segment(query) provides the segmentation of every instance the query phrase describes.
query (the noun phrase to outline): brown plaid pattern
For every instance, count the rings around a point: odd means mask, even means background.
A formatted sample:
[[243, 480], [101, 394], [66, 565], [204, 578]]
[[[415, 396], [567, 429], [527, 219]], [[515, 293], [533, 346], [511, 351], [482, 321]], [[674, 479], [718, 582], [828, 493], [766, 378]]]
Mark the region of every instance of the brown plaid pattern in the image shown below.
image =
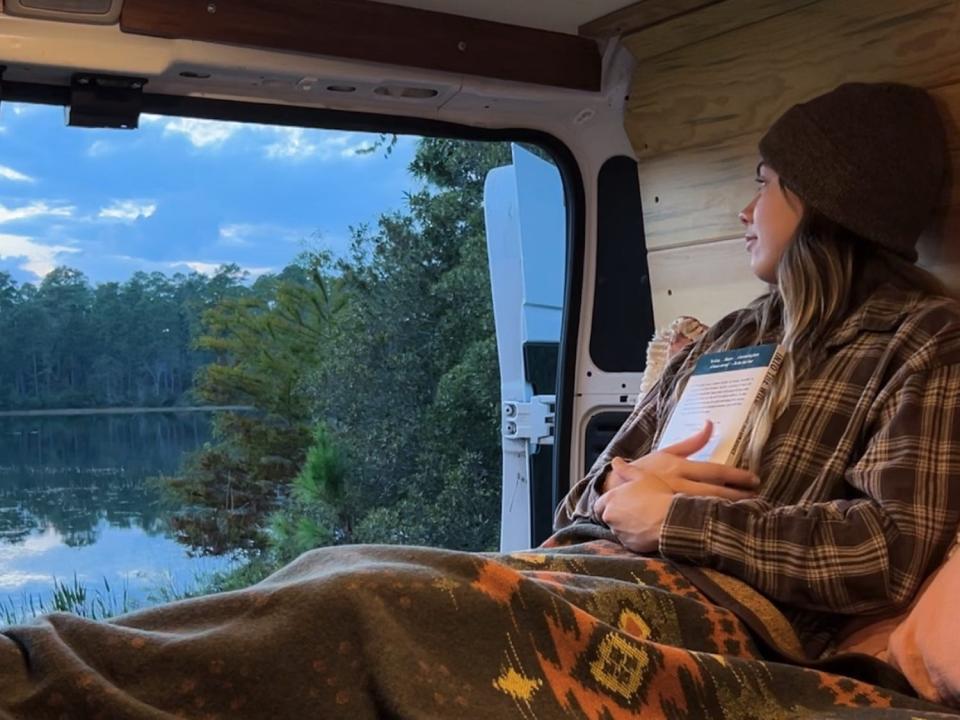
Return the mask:
[[[943, 558], [960, 522], [960, 306], [953, 302], [883, 286], [861, 305], [827, 342], [810, 375], [799, 381], [789, 408], [775, 424], [764, 452], [761, 490], [757, 498], [740, 502], [679, 495], [674, 499], [661, 532], [660, 552], [668, 558], [717, 569], [746, 581], [773, 600], [789, 616], [812, 653], [845, 615], [882, 611], [909, 602], [923, 580]], [[584, 479], [574, 486], [559, 507], [554, 521], [557, 529], [575, 522], [600, 522], [592, 513], [597, 486], [615, 456], [635, 458], [652, 450], [669, 416], [673, 381], [679, 369], [705, 353], [743, 316], [740, 310], [716, 324], [701, 341], [670, 363], [661, 381], [637, 407]]]

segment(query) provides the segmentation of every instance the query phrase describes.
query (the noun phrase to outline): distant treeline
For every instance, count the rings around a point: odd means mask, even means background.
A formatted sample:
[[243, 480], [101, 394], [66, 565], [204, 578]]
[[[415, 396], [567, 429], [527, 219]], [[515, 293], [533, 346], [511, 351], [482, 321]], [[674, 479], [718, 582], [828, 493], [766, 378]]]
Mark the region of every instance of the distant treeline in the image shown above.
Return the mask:
[[38, 284], [18, 284], [8, 273], [0, 272], [0, 404], [0, 410], [118, 406], [172, 406], [192, 403], [190, 392], [196, 370], [213, 359], [212, 353], [194, 347], [193, 340], [199, 333], [202, 314], [226, 298], [249, 292], [239, 267], [230, 264], [211, 277], [197, 273], [168, 276], [158, 272], [134, 274], [128, 281], [92, 285], [82, 272], [66, 267], [56, 268]]

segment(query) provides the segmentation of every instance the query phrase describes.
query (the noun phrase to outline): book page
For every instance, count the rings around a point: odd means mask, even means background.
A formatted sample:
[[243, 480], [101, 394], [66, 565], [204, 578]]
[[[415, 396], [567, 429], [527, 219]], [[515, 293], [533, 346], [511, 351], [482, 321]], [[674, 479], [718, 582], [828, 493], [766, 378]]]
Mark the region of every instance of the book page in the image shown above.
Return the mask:
[[730, 459], [730, 453], [766, 377], [776, 350], [775, 346], [759, 346], [729, 352], [705, 355], [698, 362], [657, 446], [658, 450], [688, 438], [702, 430], [707, 420], [712, 420], [714, 427], [710, 440], [704, 448], [688, 457], [692, 460], [725, 463]]
[[750, 409], [750, 403], [755, 396], [764, 375], [763, 371], [748, 369], [713, 375], [692, 375], [660, 441], [658, 449], [672, 445], [701, 431], [709, 418], [714, 424], [713, 434], [705, 447], [688, 459], [724, 463]]

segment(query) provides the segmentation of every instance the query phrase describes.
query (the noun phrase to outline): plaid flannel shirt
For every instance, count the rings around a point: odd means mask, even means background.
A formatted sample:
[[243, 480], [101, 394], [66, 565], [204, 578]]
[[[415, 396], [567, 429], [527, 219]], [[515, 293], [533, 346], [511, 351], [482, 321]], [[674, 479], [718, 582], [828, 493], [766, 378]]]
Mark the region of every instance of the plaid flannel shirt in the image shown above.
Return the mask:
[[[660, 553], [668, 558], [714, 569], [741, 578], [774, 601], [785, 613], [809, 648], [822, 647], [846, 615], [881, 611], [909, 603], [925, 577], [942, 561], [960, 522], [960, 307], [955, 302], [883, 286], [862, 304], [826, 342], [822, 356], [809, 375], [798, 382], [790, 406], [776, 422], [764, 450], [759, 495], [754, 499], [738, 501], [680, 495], [673, 498], [660, 535]], [[673, 380], [682, 366], [695, 362], [745, 311], [737, 311], [715, 325], [704, 338], [672, 361], [660, 381], [635, 409], [586, 476], [572, 488], [556, 512], [556, 529], [577, 522], [601, 522], [593, 512], [598, 486], [616, 455], [632, 460], [654, 449], [672, 409]]]

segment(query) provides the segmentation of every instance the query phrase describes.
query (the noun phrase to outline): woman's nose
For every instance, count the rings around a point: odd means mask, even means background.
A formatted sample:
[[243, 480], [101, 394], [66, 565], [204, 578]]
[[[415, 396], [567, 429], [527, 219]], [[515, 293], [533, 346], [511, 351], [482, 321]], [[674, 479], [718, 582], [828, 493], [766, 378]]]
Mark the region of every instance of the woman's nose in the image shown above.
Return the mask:
[[754, 199], [744, 208], [738, 213], [738, 217], [742, 223], [746, 225], [750, 225], [752, 221], [754, 207], [756, 200]]

